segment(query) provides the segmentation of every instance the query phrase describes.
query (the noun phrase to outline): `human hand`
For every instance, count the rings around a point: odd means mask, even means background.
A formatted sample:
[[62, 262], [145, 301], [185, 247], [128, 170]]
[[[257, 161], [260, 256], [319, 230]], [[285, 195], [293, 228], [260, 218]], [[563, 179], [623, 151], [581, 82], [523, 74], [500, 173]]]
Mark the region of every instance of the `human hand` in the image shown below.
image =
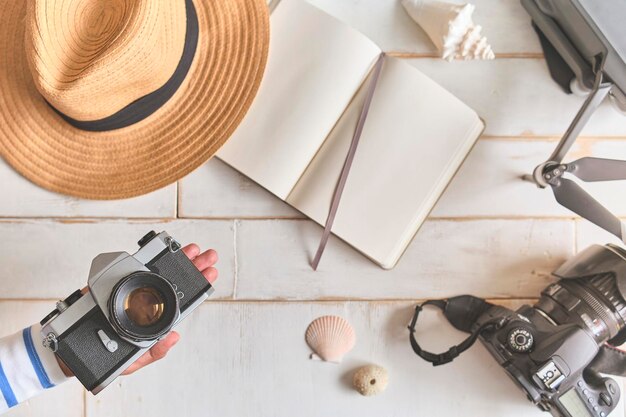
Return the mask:
[[[176, 332], [172, 331], [166, 337], [155, 344], [145, 353], [124, 371], [121, 375], [129, 375], [146, 366], [165, 357], [169, 351], [180, 339], [180, 335]], [[183, 247], [183, 251], [208, 281], [212, 284], [218, 277], [218, 271], [214, 266], [218, 259], [217, 251], [210, 249], [201, 253], [199, 246], [193, 243]], [[69, 368], [58, 358], [56, 359], [65, 375], [70, 377], [74, 375]]]

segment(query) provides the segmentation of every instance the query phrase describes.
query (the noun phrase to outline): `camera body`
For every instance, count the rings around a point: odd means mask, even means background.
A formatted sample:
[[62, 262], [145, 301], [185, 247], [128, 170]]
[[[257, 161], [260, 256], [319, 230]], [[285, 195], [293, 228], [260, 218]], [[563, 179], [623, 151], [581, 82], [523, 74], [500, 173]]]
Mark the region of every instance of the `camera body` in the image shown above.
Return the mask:
[[561, 266], [554, 274], [561, 280], [549, 286], [542, 292], [540, 300], [533, 306], [525, 305], [515, 311], [499, 306], [492, 306], [479, 317], [473, 328], [477, 328], [489, 321], [500, 321], [501, 325], [481, 333], [480, 340], [511, 378], [527, 395], [528, 399], [545, 411], [559, 417], [575, 417], [608, 416], [618, 403], [620, 396], [619, 387], [615, 380], [602, 376], [589, 367], [604, 343], [623, 344], [626, 310], [623, 293], [626, 288], [626, 253], [620, 248], [612, 245], [602, 246], [594, 245]]
[[619, 387], [613, 379], [585, 373], [585, 369], [598, 353], [599, 348], [593, 337], [575, 324], [556, 325], [532, 307], [524, 306], [515, 312], [499, 306], [494, 306], [485, 314], [485, 318], [507, 317], [507, 325], [496, 331], [483, 333], [481, 340], [488, 350], [520, 388], [525, 391], [529, 400], [536, 404], [544, 411], [550, 411], [553, 415], [561, 417], [606, 416], [615, 408], [620, 396]]
[[140, 249], [133, 255], [123, 252], [106, 253], [98, 255], [92, 262], [88, 280], [88, 292], [77, 291], [64, 300], [57, 303], [57, 308], [41, 321], [43, 344], [58, 356], [88, 390], [95, 394], [99, 393], [153, 345], [167, 335], [171, 329], [202, 303], [214, 289], [183, 252], [179, 243], [165, 231], [159, 234], [152, 231], [139, 241]]

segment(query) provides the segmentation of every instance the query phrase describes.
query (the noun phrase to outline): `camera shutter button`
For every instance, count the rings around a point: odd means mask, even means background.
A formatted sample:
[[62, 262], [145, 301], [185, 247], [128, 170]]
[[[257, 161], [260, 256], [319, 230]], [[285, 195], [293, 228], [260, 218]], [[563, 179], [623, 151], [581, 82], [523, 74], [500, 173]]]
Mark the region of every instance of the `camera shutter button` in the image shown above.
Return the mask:
[[612, 394], [615, 394], [617, 390], [616, 389], [615, 385], [612, 383], [610, 382], [606, 385], [608, 385], [609, 392]]
[[514, 352], [519, 353], [524, 353], [529, 351], [532, 347], [534, 343], [534, 339], [532, 334], [526, 329], [522, 327], [518, 327], [513, 329], [509, 332], [507, 339], [509, 348]]

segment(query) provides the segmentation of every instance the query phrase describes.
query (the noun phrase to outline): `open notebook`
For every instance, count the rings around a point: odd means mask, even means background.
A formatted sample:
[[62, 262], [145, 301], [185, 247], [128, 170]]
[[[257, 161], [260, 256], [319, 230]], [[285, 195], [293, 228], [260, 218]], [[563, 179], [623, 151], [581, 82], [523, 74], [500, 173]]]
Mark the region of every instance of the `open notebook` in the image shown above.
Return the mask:
[[[272, 14], [270, 50], [267, 68], [258, 95], [244, 120], [231, 138], [218, 153], [218, 157], [320, 224], [325, 224], [332, 198], [360, 114], [372, 69], [382, 50], [363, 35], [309, 4], [299, 0], [283, 0]], [[484, 128], [477, 114], [451, 94], [403, 60], [386, 57], [382, 69], [332, 230], [335, 234], [384, 268], [392, 269], [450, 181]]]

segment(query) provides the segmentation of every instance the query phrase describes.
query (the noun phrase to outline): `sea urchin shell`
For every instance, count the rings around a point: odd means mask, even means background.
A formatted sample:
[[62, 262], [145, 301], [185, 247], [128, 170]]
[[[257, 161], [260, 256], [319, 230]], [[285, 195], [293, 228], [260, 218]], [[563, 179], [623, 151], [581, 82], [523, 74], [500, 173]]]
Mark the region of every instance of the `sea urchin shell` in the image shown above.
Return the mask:
[[388, 384], [388, 373], [386, 369], [380, 366], [374, 365], [370, 365], [359, 368], [353, 376], [353, 385], [359, 393], [365, 396], [370, 396], [378, 394], [384, 391]]

